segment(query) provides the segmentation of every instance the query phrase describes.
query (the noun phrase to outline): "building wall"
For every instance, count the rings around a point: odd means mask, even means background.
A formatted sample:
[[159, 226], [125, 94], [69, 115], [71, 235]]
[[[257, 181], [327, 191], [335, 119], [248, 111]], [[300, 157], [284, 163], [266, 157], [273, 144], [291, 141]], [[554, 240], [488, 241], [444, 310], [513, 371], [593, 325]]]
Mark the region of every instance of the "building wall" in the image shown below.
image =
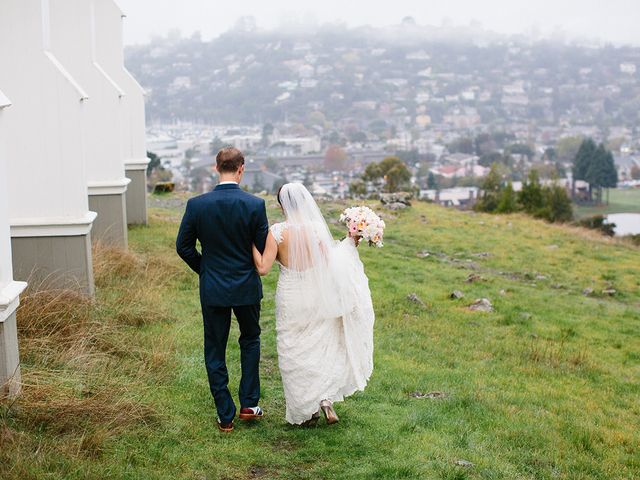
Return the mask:
[[128, 168], [125, 173], [131, 181], [126, 194], [126, 207], [127, 221], [129, 225], [143, 225], [147, 224], [147, 185], [146, 168], [143, 164], [141, 168]]
[[91, 195], [89, 198], [89, 206], [91, 210], [99, 213], [94, 223], [91, 236], [93, 241], [99, 241], [106, 244], [118, 246], [126, 249], [128, 245], [126, 206], [125, 194], [116, 193], [107, 195]]
[[145, 140], [145, 105], [144, 90], [124, 66], [124, 50], [122, 29], [124, 14], [113, 0], [92, 0], [95, 6], [96, 17], [98, 20], [95, 25], [96, 57], [107, 73], [122, 87], [126, 94], [123, 100], [125, 106], [121, 123], [121, 133], [123, 140], [125, 162], [136, 161], [142, 161], [148, 163]]
[[6, 127], [6, 136], [12, 140], [7, 144], [9, 157], [13, 159], [8, 166], [8, 177], [17, 180], [9, 182], [8, 190], [11, 201], [10, 221], [22, 220], [26, 223], [36, 223], [51, 217], [74, 219], [87, 216], [88, 210], [85, 161], [81, 134], [87, 93], [49, 50], [47, 0], [3, 0], [0, 24], [0, 83], [6, 95], [13, 101], [12, 120]]
[[0, 397], [17, 395], [20, 390], [20, 375], [16, 317], [16, 309], [19, 303], [19, 295], [26, 286], [24, 282], [14, 282], [12, 272], [12, 261], [9, 220], [7, 182], [7, 168], [8, 158], [5, 146], [7, 139], [5, 135], [7, 116], [5, 111], [10, 105], [10, 100], [0, 91]]
[[86, 91], [89, 97], [85, 107], [82, 131], [87, 173], [88, 186], [97, 185], [101, 186], [117, 184], [121, 185], [124, 178], [124, 165], [123, 142], [120, 134], [121, 100], [125, 93], [118, 83], [105, 72], [95, 55], [93, 26], [94, 20], [92, 0], [50, 0], [50, 22], [51, 51]]
[[121, 100], [123, 106], [120, 119], [120, 131], [126, 175], [132, 182], [128, 187], [126, 199], [127, 220], [129, 224], [147, 224], [146, 196], [147, 194], [146, 177], [139, 174], [140, 170], [144, 171], [149, 161], [146, 151], [145, 134], [145, 104], [144, 91], [140, 85], [126, 69], [124, 65], [124, 50], [122, 29], [124, 14], [113, 0], [91, 0], [95, 12], [94, 33], [96, 58], [110, 77], [119, 84], [126, 94]]
[[[12, 101], [11, 121], [3, 129], [6, 140], [6, 154], [11, 160], [7, 165], [9, 207], [9, 220], [12, 238], [14, 279], [26, 280], [31, 272], [55, 272], [62, 279], [75, 279], [85, 292], [93, 293], [93, 278], [87, 244], [95, 214], [89, 211], [87, 186], [86, 155], [83, 133], [88, 93], [52, 51], [51, 30], [54, 3], [50, 0], [3, 0], [0, 18], [0, 83], [4, 92]], [[72, 30], [77, 27], [70, 23], [67, 30]], [[72, 282], [62, 282], [55, 287]]]
[[94, 284], [90, 234], [81, 234], [79, 235], [61, 236], [15, 237], [11, 240], [13, 256], [13, 273], [15, 278], [28, 279], [34, 287], [44, 289], [53, 288], [72, 289], [82, 291], [90, 295], [94, 294]]

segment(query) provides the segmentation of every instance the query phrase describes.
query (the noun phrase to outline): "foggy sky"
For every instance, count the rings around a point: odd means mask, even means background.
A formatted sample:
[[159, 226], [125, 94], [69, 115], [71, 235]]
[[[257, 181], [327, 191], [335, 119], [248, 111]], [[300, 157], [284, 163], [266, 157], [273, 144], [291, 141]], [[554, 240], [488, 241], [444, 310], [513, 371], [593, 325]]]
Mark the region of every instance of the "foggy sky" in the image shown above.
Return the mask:
[[404, 16], [413, 16], [419, 24], [440, 25], [446, 20], [456, 26], [467, 25], [472, 21], [479, 21], [485, 29], [508, 34], [537, 32], [544, 37], [561, 30], [566, 33], [567, 39], [593, 39], [620, 44], [632, 44], [640, 46], [640, 0], [402, 0], [314, 0], [305, 2], [290, 0], [116, 0], [126, 15], [125, 26], [125, 44], [145, 43], [154, 35], [163, 35], [175, 28], [187, 36], [199, 30], [204, 39], [210, 39], [229, 29], [241, 15], [255, 16], [259, 28], [273, 28], [285, 24], [345, 22], [350, 26], [368, 25], [381, 26], [399, 23]]

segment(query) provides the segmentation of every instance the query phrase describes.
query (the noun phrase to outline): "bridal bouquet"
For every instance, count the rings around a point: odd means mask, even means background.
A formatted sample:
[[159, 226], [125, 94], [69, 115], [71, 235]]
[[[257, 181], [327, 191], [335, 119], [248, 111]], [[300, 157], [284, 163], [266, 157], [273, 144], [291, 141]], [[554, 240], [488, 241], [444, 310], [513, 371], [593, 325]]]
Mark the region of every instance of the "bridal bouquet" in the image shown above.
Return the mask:
[[356, 238], [356, 246], [360, 237], [368, 242], [369, 246], [375, 246], [379, 248], [383, 246], [382, 240], [385, 227], [385, 223], [371, 208], [365, 206], [353, 207], [345, 209], [338, 219], [347, 226], [349, 232], [349, 236]]

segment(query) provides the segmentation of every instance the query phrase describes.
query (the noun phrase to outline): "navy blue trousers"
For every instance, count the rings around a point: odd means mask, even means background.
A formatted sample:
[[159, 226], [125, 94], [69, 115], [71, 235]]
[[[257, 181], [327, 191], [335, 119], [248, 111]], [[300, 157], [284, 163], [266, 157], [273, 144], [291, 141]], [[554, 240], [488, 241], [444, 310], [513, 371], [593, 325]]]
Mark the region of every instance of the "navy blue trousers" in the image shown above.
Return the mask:
[[260, 304], [243, 306], [225, 307], [202, 306], [204, 325], [204, 347], [205, 363], [211, 392], [213, 396], [220, 421], [226, 423], [232, 421], [236, 413], [236, 407], [228, 387], [228, 373], [226, 363], [226, 349], [230, 329], [232, 309], [238, 322], [240, 331], [239, 343], [241, 352], [241, 370], [242, 374], [239, 387], [240, 408], [254, 407], [258, 405], [260, 393], [259, 366], [260, 356], [260, 336], [261, 330], [259, 324]]

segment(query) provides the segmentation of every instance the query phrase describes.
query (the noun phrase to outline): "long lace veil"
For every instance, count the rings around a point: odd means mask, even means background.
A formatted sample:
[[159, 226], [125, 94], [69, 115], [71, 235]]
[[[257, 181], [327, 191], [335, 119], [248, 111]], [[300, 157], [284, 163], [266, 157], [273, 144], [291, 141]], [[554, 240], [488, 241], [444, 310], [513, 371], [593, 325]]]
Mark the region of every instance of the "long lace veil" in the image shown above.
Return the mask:
[[284, 184], [280, 191], [279, 199], [287, 219], [288, 243], [288, 274], [298, 276], [301, 283], [308, 286], [308, 298], [301, 299], [306, 305], [305, 311], [317, 318], [334, 318], [342, 316], [352, 308], [353, 297], [348, 286], [348, 266], [350, 262], [347, 251], [332, 236], [325, 220], [316, 202], [304, 185], [296, 183]]

